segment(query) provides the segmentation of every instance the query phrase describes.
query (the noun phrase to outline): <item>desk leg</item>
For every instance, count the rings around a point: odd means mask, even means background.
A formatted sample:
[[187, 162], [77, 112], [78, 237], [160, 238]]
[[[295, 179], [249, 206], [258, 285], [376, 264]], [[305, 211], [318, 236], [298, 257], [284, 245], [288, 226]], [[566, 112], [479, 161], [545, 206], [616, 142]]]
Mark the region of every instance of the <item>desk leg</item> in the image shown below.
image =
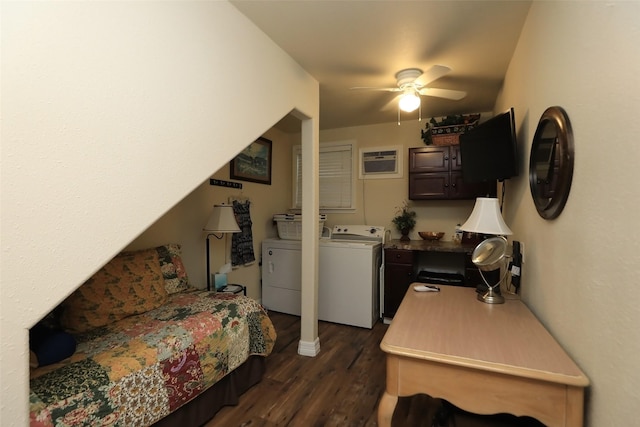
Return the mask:
[[378, 427], [391, 427], [392, 418], [398, 399], [398, 386], [399, 382], [398, 378], [399, 374], [399, 359], [397, 356], [387, 355], [386, 360], [386, 389], [380, 400], [378, 410]]
[[378, 414], [378, 423], [379, 427], [391, 427], [391, 423], [393, 414], [398, 400], [398, 396], [391, 395], [385, 391], [379, 403]]
[[584, 388], [580, 387], [575, 387], [567, 386], [567, 399], [565, 405], [565, 410], [566, 416], [565, 425], [569, 427], [582, 427], [584, 422], [583, 418], [584, 414]]

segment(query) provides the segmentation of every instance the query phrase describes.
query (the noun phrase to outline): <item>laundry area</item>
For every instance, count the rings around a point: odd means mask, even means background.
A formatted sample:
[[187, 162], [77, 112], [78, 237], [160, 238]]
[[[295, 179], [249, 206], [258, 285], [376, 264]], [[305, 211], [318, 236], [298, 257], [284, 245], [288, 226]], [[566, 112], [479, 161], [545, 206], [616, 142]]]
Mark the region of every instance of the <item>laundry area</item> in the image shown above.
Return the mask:
[[[371, 329], [380, 317], [380, 287], [384, 234], [384, 227], [363, 225], [336, 225], [331, 229], [330, 236], [321, 238], [319, 244], [318, 320], [320, 320]], [[269, 310], [295, 315], [301, 315], [301, 242], [298, 233], [281, 232], [283, 228], [289, 229], [300, 226], [301, 215], [277, 216], [280, 238], [266, 239], [262, 242], [262, 303]], [[323, 227], [323, 217], [318, 223]]]

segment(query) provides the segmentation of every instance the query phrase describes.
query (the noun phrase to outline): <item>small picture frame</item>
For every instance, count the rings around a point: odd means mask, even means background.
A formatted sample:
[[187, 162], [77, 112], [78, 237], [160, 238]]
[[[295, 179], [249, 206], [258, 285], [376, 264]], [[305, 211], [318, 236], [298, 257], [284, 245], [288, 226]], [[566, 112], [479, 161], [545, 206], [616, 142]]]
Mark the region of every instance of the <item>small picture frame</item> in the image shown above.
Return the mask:
[[271, 185], [272, 165], [272, 141], [262, 137], [260, 137], [247, 147], [230, 162], [230, 178], [245, 181]]

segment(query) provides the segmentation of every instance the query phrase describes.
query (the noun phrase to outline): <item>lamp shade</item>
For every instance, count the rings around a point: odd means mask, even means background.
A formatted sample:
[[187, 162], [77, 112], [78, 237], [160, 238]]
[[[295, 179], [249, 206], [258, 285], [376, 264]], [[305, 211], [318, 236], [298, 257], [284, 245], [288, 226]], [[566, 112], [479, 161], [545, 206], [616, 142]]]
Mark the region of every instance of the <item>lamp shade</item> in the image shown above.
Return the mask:
[[470, 216], [467, 220], [460, 228], [464, 231], [483, 234], [498, 235], [511, 235], [512, 232], [503, 220], [500, 210], [497, 198], [477, 198], [474, 208]]
[[412, 112], [416, 110], [420, 105], [420, 97], [416, 94], [414, 90], [409, 89], [404, 92], [399, 101], [399, 108], [403, 111], [408, 112]]
[[219, 205], [214, 205], [214, 206], [209, 219], [203, 230], [210, 233], [236, 233], [241, 231], [236, 221], [232, 206], [223, 204]]

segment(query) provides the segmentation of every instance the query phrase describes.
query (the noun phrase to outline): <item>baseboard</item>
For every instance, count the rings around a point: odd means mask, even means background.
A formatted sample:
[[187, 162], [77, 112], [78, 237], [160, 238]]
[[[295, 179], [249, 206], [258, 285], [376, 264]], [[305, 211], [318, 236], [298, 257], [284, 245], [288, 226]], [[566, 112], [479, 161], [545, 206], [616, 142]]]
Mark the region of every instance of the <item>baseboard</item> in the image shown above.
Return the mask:
[[314, 357], [319, 354], [320, 350], [320, 343], [319, 338], [316, 338], [314, 342], [303, 341], [301, 340], [299, 341], [298, 350], [298, 354], [303, 356]]

